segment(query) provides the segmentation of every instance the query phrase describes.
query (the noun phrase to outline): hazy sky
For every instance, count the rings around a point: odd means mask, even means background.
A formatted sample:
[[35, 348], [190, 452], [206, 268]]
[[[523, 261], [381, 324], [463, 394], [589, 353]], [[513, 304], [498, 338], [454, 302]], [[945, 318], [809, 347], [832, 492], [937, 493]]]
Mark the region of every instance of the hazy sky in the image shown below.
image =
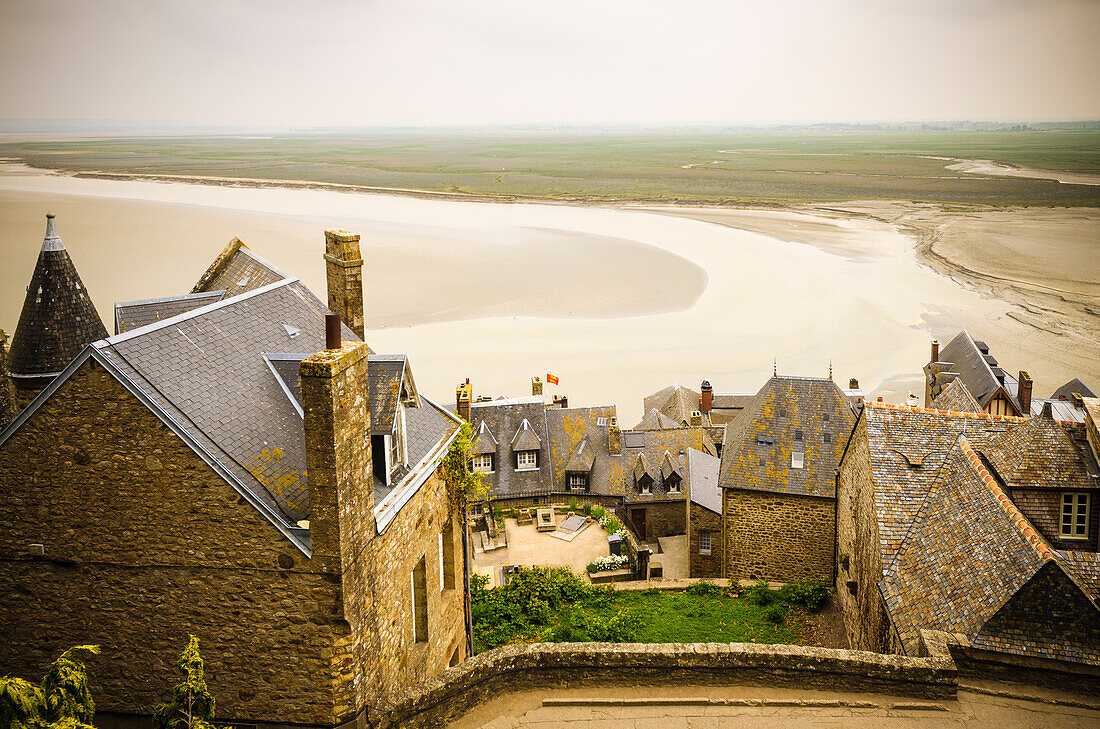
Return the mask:
[[568, 123], [655, 124], [974, 119], [987, 120], [1100, 119], [1100, 2], [1089, 0], [694, 0], [345, 0], [254, 1], [237, 0], [0, 0], [0, 119], [90, 119], [246, 127]]

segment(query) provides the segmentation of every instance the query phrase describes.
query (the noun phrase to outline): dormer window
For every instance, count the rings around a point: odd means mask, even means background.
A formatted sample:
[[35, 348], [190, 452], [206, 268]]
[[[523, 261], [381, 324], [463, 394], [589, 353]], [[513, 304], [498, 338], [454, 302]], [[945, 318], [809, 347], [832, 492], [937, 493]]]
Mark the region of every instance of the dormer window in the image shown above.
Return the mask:
[[516, 452], [516, 470], [536, 470], [539, 468], [538, 459], [538, 450], [525, 450]]
[[1062, 492], [1061, 500], [1060, 537], [1064, 539], [1088, 539], [1089, 493]]
[[653, 479], [649, 475], [644, 475], [639, 479], [638, 479], [636, 484], [640, 493], [644, 495], [648, 495], [652, 494]]
[[480, 454], [474, 456], [472, 460], [473, 471], [476, 473], [487, 474], [494, 472], [493, 454]]
[[568, 482], [570, 490], [575, 490], [580, 491], [587, 490], [588, 486], [588, 475], [583, 473], [570, 473], [568, 476]]
[[665, 486], [670, 494], [676, 494], [680, 492], [681, 478], [676, 474], [672, 474], [666, 479]]

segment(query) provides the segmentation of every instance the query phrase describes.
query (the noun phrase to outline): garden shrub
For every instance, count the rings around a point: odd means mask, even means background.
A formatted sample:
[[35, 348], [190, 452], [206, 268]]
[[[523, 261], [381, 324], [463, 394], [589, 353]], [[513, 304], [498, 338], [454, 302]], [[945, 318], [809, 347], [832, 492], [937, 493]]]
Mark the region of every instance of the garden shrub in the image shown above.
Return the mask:
[[780, 625], [784, 623], [786, 618], [787, 606], [780, 602], [776, 602], [767, 606], [764, 616], [767, 621], [776, 625]]
[[749, 602], [755, 605], [763, 607], [768, 606], [775, 602], [778, 596], [776, 592], [771, 590], [765, 580], [760, 580], [748, 589], [747, 595]]
[[828, 586], [822, 582], [802, 579], [788, 583], [781, 588], [779, 592], [782, 599], [791, 604], [797, 604], [804, 605], [809, 611], [816, 611], [820, 609], [828, 598], [831, 592]]
[[586, 502], [582, 507], [582, 511], [585, 516], [591, 516], [593, 510], [591, 504]]
[[704, 595], [717, 595], [722, 594], [723, 590], [719, 585], [707, 580], [702, 580], [689, 586], [685, 591], [688, 594], [701, 596]]

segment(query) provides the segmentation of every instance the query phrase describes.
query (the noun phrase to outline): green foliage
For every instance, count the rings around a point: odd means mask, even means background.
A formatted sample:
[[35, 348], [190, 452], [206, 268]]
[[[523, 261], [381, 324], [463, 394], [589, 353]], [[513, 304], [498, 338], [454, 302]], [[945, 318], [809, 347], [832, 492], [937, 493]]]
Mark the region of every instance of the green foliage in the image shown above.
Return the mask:
[[486, 496], [488, 488], [480, 474], [474, 473], [469, 466], [472, 430], [469, 424], [464, 422], [440, 466], [440, 470], [447, 492], [452, 513], [464, 513], [470, 501], [480, 501]]
[[777, 614], [784, 616], [777, 622], [768, 618], [766, 609], [747, 600], [729, 596], [714, 584], [681, 593], [651, 589], [639, 591], [624, 590], [591, 585], [562, 568], [521, 570], [507, 586], [486, 591], [487, 577], [471, 576], [471, 593], [476, 652], [515, 642], [733, 642], [796, 643], [802, 640], [802, 624], [785, 622], [786, 605], [777, 603]]
[[747, 590], [747, 598], [753, 604], [762, 607], [770, 605], [777, 600], [778, 596], [776, 592], [771, 590], [765, 580], [760, 580]]
[[698, 595], [715, 595], [723, 593], [723, 589], [715, 583], [706, 580], [702, 580], [689, 586], [686, 590], [687, 594]]
[[824, 604], [832, 591], [824, 582], [801, 579], [785, 584], [779, 591], [780, 597], [789, 604], [801, 604], [811, 611], [818, 611]]
[[592, 516], [593, 507], [590, 503], [586, 502], [582, 507], [582, 511], [585, 516]]
[[204, 677], [204, 665], [198, 649], [198, 639], [190, 634], [188, 645], [182, 653], [176, 664], [179, 671], [187, 677], [173, 688], [173, 700], [159, 705], [153, 711], [153, 729], [215, 729], [208, 721], [214, 719], [215, 707], [215, 699], [209, 692]]
[[764, 612], [764, 618], [769, 622], [775, 625], [781, 625], [786, 621], [787, 606], [780, 602], [776, 602], [767, 606]]
[[570, 498], [568, 509], [571, 511], [576, 512], [579, 508], [579, 504], [577, 499], [575, 496]]
[[94, 701], [88, 689], [87, 669], [80, 657], [81, 653], [99, 654], [100, 648], [96, 645], [83, 645], [70, 648], [51, 664], [39, 687], [23, 679], [5, 677], [0, 679], [0, 729], [94, 729], [88, 724], [96, 714]]

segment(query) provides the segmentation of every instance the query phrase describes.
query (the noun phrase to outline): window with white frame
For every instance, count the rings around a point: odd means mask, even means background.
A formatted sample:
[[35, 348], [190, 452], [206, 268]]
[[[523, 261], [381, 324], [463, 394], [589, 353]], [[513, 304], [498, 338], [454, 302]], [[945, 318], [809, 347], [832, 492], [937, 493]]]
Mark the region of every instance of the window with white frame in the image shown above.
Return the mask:
[[1089, 493], [1083, 493], [1063, 492], [1061, 502], [1061, 521], [1060, 536], [1065, 539], [1088, 539]]
[[791, 467], [793, 468], [800, 469], [804, 468], [804, 452], [800, 451], [792, 451], [792, 456]]
[[486, 474], [494, 472], [493, 463], [493, 454], [481, 454], [473, 456], [473, 472]]
[[517, 451], [516, 456], [517, 470], [534, 469], [538, 469], [538, 451], [532, 450], [527, 450], [523, 451]]
[[711, 554], [712, 550], [712, 531], [708, 530], [700, 530], [698, 536], [698, 550], [700, 554]]
[[588, 478], [586, 474], [582, 473], [570, 473], [568, 480], [570, 489], [577, 490], [583, 490], [587, 488], [588, 482]]

